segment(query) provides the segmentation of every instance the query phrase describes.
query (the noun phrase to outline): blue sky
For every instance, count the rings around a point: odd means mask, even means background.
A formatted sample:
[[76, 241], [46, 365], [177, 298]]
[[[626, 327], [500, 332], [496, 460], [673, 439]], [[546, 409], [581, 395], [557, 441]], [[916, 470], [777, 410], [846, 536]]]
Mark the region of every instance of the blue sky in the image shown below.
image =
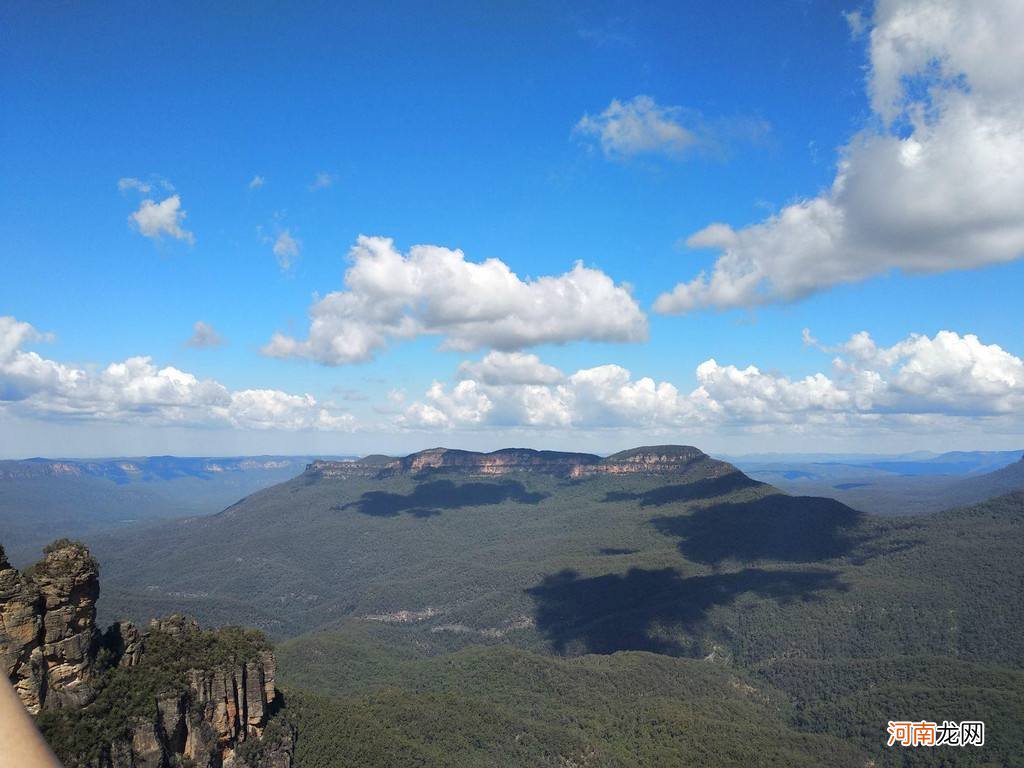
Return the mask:
[[[396, 4], [356, 9], [325, 3], [253, 3], [242, 12], [212, 11], [203, 4], [41, 4], [3, 10], [0, 50], [0, 218], [4, 231], [0, 309], [10, 341], [0, 351], [0, 455], [411, 450], [439, 443], [489, 449], [511, 444], [610, 450], [637, 442], [691, 442], [718, 450], [821, 450], [1018, 447], [1024, 440], [1013, 413], [1024, 398], [1019, 297], [1024, 282], [1020, 87], [1004, 76], [1021, 15], [1010, 1], [979, 10], [966, 3], [896, 0], [873, 7], [830, 2], [614, 4]], [[390, 253], [421, 283], [387, 318], [353, 325], [335, 312], [330, 329], [311, 337], [309, 311], [330, 292], [357, 293], [344, 270], [379, 257], [351, 251], [360, 235], [393, 239]], [[455, 317], [439, 284], [441, 255], [410, 256], [415, 244], [463, 251], [465, 280], [452, 284], [487, 307], [506, 301], [519, 330], [510, 338], [497, 318]], [[583, 289], [579, 314], [548, 306], [534, 280], [568, 275], [577, 261], [609, 281], [609, 291]], [[497, 259], [526, 285], [506, 296], [470, 267]], [[358, 333], [384, 334], [384, 340], [342, 360], [324, 351]], [[353, 298], [362, 317], [387, 303], [376, 287]], [[224, 344], [187, 346], [198, 320], [209, 325]], [[114, 377], [106, 367], [141, 355], [153, 367]], [[714, 222], [730, 225], [696, 240], [685, 241]], [[270, 349], [275, 332], [295, 343]], [[864, 331], [875, 351], [850, 340]], [[579, 330], [609, 318], [605, 332]], [[478, 367], [486, 357], [502, 372]]]

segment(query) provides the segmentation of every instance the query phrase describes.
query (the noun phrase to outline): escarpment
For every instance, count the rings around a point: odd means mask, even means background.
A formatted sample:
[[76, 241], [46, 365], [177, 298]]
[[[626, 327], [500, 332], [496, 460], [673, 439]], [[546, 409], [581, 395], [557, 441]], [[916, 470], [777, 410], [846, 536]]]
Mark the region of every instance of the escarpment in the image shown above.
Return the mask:
[[316, 461], [307, 466], [305, 475], [312, 478], [341, 479], [356, 477], [382, 478], [404, 474], [419, 475], [443, 472], [451, 472], [482, 476], [504, 475], [519, 472], [541, 472], [571, 479], [602, 475], [656, 474], [680, 476], [686, 480], [718, 477], [737, 471], [732, 465], [712, 458], [693, 446], [668, 445], [640, 447], [603, 457], [594, 454], [520, 449], [504, 449], [488, 453], [440, 448], [429, 449], [403, 457], [370, 456], [356, 461]]
[[203, 631], [194, 620], [178, 615], [152, 621], [144, 632], [129, 622], [116, 623], [102, 633], [95, 627], [95, 604], [99, 594], [98, 567], [83, 545], [63, 540], [47, 548], [44, 560], [22, 572], [10, 566], [0, 548], [0, 662], [27, 709], [36, 715], [44, 735], [68, 768], [166, 768], [185, 764], [200, 768], [291, 768], [295, 733], [279, 713], [282, 701], [275, 685], [276, 661], [268, 643], [259, 631], [233, 627]]

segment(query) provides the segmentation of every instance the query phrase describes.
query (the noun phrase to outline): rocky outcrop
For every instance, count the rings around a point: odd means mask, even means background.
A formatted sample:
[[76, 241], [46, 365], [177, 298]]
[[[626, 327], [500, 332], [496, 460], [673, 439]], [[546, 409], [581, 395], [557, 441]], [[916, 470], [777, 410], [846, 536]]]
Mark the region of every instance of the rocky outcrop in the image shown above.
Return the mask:
[[23, 574], [11, 567], [4, 557], [0, 565], [0, 657], [6, 672], [29, 711], [37, 713], [44, 708], [58, 708], [62, 706], [83, 706], [94, 697], [94, 665], [100, 637], [95, 625], [95, 604], [99, 594], [98, 569], [95, 561], [82, 545], [62, 540], [46, 548], [45, 558]]
[[[107, 754], [110, 768], [165, 768], [186, 761], [197, 768], [240, 768], [245, 765], [266, 768], [291, 768], [294, 734], [286, 725], [264, 739], [268, 725], [280, 704], [275, 683], [276, 665], [271, 651], [260, 651], [253, 658], [222, 664], [212, 668], [187, 669], [185, 687], [156, 696], [150, 714], [139, 717], [132, 725], [130, 738], [111, 744]], [[145, 645], [157, 635], [191, 644], [203, 634], [196, 622], [186, 617], [174, 616], [165, 619], [153, 620], [147, 632], [140, 635], [141, 661], [145, 662]], [[245, 746], [253, 747], [246, 756]]]
[[0, 547], [0, 665], [29, 711], [35, 713], [40, 710], [43, 691], [44, 668], [42, 662], [41, 638], [42, 632], [42, 598], [35, 585], [9, 564], [4, 553]]
[[[22, 573], [10, 566], [0, 547], [0, 662], [27, 709], [34, 714], [48, 713], [41, 723], [47, 735], [76, 731], [97, 733], [102, 729], [85, 727], [84, 721], [118, 723], [120, 736], [92, 745], [91, 757], [82, 758], [53, 745], [69, 768], [166, 768], [186, 764], [199, 768], [292, 768], [294, 732], [281, 718], [274, 718], [282, 703], [275, 684], [276, 662], [261, 634], [237, 628], [204, 632], [194, 620], [178, 615], [152, 621], [144, 633], [129, 622], [118, 622], [101, 634], [95, 626], [95, 606], [99, 593], [97, 564], [83, 545], [64, 540], [47, 547], [44, 560]], [[147, 691], [141, 698], [131, 691]]]
[[399, 458], [375, 456], [355, 461], [316, 461], [307, 466], [305, 476], [311, 479], [343, 479], [357, 477], [381, 478], [403, 474], [419, 475], [440, 472], [453, 472], [479, 476], [505, 475], [520, 472], [539, 472], [573, 479], [605, 474], [622, 474], [680, 475], [686, 480], [717, 477], [737, 471], [732, 465], [711, 458], [698, 449], [690, 446], [669, 445], [636, 448], [604, 457], [592, 454], [520, 449], [504, 449], [488, 453], [438, 448], [430, 449]]
[[95, 661], [101, 635], [95, 625], [96, 603], [99, 596], [98, 566], [88, 551], [80, 545], [68, 542], [49, 549], [44, 559], [31, 571], [31, 578], [42, 596], [42, 657], [46, 672], [43, 707], [81, 706], [91, 701], [95, 693]]

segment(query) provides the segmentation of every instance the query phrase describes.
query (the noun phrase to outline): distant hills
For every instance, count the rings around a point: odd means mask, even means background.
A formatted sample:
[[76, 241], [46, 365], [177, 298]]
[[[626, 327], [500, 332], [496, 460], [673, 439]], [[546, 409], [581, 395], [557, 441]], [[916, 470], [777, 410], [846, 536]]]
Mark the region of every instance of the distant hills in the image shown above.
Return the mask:
[[[307, 768], [434, 765], [516, 766], [957, 764], [964, 752], [938, 747], [910, 763], [884, 745], [887, 719], [980, 719], [988, 724], [985, 751], [970, 754], [977, 765], [1018, 765], [1024, 750], [1024, 584], [1024, 490], [929, 515], [870, 515], [830, 497], [793, 496], [691, 446], [651, 446], [605, 456], [511, 449], [486, 454], [437, 448], [401, 457], [375, 456], [356, 461], [311, 460], [301, 474], [248, 495], [219, 512], [88, 534], [86, 539], [104, 567], [104, 591], [98, 606], [103, 621], [187, 612], [206, 625], [242, 624], [261, 628], [279, 642], [279, 677], [297, 728], [296, 761]], [[976, 484], [970, 494], [1013, 486], [1022, 465], [952, 479]]]
[[[784, 648], [799, 654], [863, 655], [883, 649], [895, 653], [936, 653], [955, 645], [960, 655], [985, 655], [973, 636], [996, 629], [986, 612], [1017, 615], [1020, 596], [994, 593], [981, 574], [1022, 560], [1020, 540], [991, 538], [990, 521], [966, 539], [956, 537], [958, 513], [902, 520], [866, 515], [832, 499], [791, 496], [691, 447], [658, 446], [602, 458], [553, 452], [502, 451], [491, 454], [434, 450], [401, 458], [363, 462], [314, 462], [299, 477], [255, 493], [215, 515], [160, 523], [146, 530], [94, 537], [94, 549], [107, 565], [107, 595], [101, 609], [141, 619], [183, 609], [213, 624], [250, 623], [280, 638], [354, 621], [438, 650], [495, 642], [566, 653], [644, 650], [683, 655], [726, 653], [755, 661]], [[902, 618], [876, 625], [871, 612], [908, 609], [921, 600], [962, 614], [954, 629], [929, 610], [918, 630], [896, 629]], [[1002, 637], [1003, 658], [1019, 658], [1024, 648]], [[969, 560], [971, 573], [946, 586], [949, 576]], [[730, 648], [738, 628], [746, 627], [744, 645]]]
[[739, 466], [753, 478], [773, 484], [790, 493], [829, 496], [860, 510], [883, 515], [924, 514], [982, 501], [993, 496], [1024, 488], [1024, 451], [952, 452], [944, 454], [880, 459], [876, 457], [849, 458], [843, 461], [829, 460], [827, 456], [820, 456], [814, 461], [805, 461], [803, 456], [788, 460], [766, 456], [736, 460]]
[[156, 519], [216, 512], [245, 495], [300, 474], [313, 457], [274, 456], [219, 458], [165, 456], [87, 460], [42, 458], [0, 461], [0, 535], [12, 561], [19, 564], [31, 562], [45, 543], [59, 536], [77, 537], [114, 528], [139, 525]]
[[448, 471], [493, 476], [522, 472], [541, 473], [576, 479], [596, 475], [671, 474], [680, 478], [705, 478], [737, 472], [736, 468], [727, 463], [713, 459], [693, 446], [663, 445], [637, 448], [602, 457], [595, 454], [524, 449], [502, 449], [488, 453], [442, 448], [429, 449], [402, 457], [375, 455], [353, 461], [316, 461], [307, 468], [307, 474], [319, 478], [369, 477], [382, 478], [405, 474], [419, 474]]
[[791, 453], [774, 453], [746, 454], [737, 456], [721, 455], [722, 460], [726, 460], [747, 471], [757, 468], [780, 468], [808, 465], [871, 469], [893, 474], [914, 475], [940, 474], [959, 475], [989, 472], [1015, 462], [1024, 455], [1024, 448], [1010, 451], [955, 451], [940, 453], [925, 451], [897, 454]]

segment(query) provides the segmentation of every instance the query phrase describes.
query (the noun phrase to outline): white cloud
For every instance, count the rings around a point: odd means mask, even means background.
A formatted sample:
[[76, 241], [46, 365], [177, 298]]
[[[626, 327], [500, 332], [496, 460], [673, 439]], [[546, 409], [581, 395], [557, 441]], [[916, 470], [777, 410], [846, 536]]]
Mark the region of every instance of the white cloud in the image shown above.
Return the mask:
[[193, 327], [193, 333], [190, 338], [186, 341], [186, 346], [197, 348], [208, 348], [222, 345], [226, 343], [225, 339], [219, 334], [215, 330], [212, 325], [200, 320], [195, 323]]
[[604, 273], [577, 263], [568, 273], [522, 280], [497, 258], [478, 263], [467, 261], [462, 251], [429, 245], [415, 245], [405, 254], [400, 253], [389, 238], [360, 236], [350, 252], [351, 265], [345, 275], [346, 290], [331, 292], [310, 307], [311, 325], [306, 341], [277, 333], [261, 351], [273, 357], [306, 357], [331, 366], [368, 360], [392, 341], [427, 335], [444, 336], [443, 348], [467, 351], [486, 347], [509, 351], [538, 344], [588, 340], [627, 342], [647, 339], [647, 320], [626, 286], [616, 284]]
[[325, 171], [318, 172], [310, 186], [310, 189], [314, 191], [327, 188], [333, 185], [335, 180], [332, 175]]
[[724, 309], [795, 300], [837, 284], [855, 282], [895, 269], [910, 273], [933, 273], [1010, 261], [1024, 254], [1024, 90], [1019, 74], [1024, 68], [1024, 5], [1017, 0], [879, 0], [871, 23], [869, 93], [875, 118], [842, 149], [837, 174], [829, 190], [791, 205], [760, 223], [737, 230], [718, 222], [690, 237], [690, 245], [722, 251], [709, 274], [703, 273], [656, 299], [656, 312], [684, 313], [707, 308]]
[[512, 384], [550, 384], [557, 383], [565, 377], [557, 368], [541, 362], [537, 355], [518, 352], [491, 351], [480, 362], [464, 362], [459, 369], [460, 378], [475, 379], [489, 385]]
[[[840, 346], [824, 347], [807, 332], [804, 339], [833, 358], [829, 370], [795, 378], [754, 365], [738, 366], [707, 359], [698, 366], [688, 387], [634, 375], [623, 366], [607, 364], [565, 373], [529, 354], [490, 352], [479, 361], [461, 364], [452, 383], [434, 382], [422, 397], [409, 400], [401, 390], [391, 390], [378, 430], [402, 429], [499, 431], [504, 428], [558, 431], [606, 429], [636, 430], [648, 434], [720, 435], [729, 432], [805, 432], [814, 436], [922, 432], [960, 434], [965, 428], [1024, 436], [1024, 360], [994, 344], [987, 344], [974, 335], [941, 330], [932, 337], [914, 334], [890, 346], [880, 346], [866, 333], [855, 334]], [[171, 366], [158, 367], [150, 357], [133, 357], [101, 367], [75, 365], [49, 359], [25, 348], [51, 339], [26, 323], [0, 316], [0, 412], [23, 418], [211, 428], [352, 431], [359, 426], [352, 415], [310, 395], [258, 388], [236, 390]]]
[[274, 242], [272, 249], [280, 267], [284, 271], [290, 270], [299, 255], [301, 246], [301, 242], [292, 236], [287, 229], [281, 232]]
[[172, 425], [295, 430], [303, 429], [352, 430], [356, 422], [350, 414], [335, 411], [308, 394], [296, 395], [269, 389], [230, 390], [215, 380], [198, 378], [194, 375], [170, 366], [158, 368], [149, 357], [141, 356], [110, 364], [101, 369], [81, 368], [44, 358], [34, 351], [25, 351], [23, 345], [48, 339], [27, 324], [10, 317], [0, 317], [0, 409], [10, 410], [19, 416], [138, 423], [156, 426]]
[[258, 189], [264, 186], [265, 182], [265, 177], [259, 175], [255, 175], [251, 180], [248, 185], [249, 189], [252, 190]]
[[[685, 393], [671, 383], [633, 375], [617, 364], [579, 370], [570, 375], [551, 375], [549, 382], [513, 375], [491, 375], [493, 360], [462, 364], [453, 386], [435, 382], [422, 399], [409, 404], [398, 423], [407, 428], [492, 428], [502, 426], [585, 429], [615, 427], [662, 430], [712, 431], [723, 427], [758, 430], [770, 425], [787, 428], [888, 429], [947, 425], [958, 419], [997, 421], [1024, 433], [1024, 362], [996, 345], [985, 345], [976, 337], [943, 330], [932, 337], [913, 335], [890, 347], [878, 347], [868, 334], [861, 332], [839, 347], [821, 349], [835, 355], [830, 374], [819, 373], [795, 379], [750, 365], [742, 368], [707, 359], [695, 371], [696, 387]], [[542, 364], [534, 356], [521, 367], [531, 370]], [[807, 331], [804, 339], [817, 345]]]
[[121, 191], [134, 190], [144, 194], [148, 194], [152, 188], [151, 184], [132, 177], [124, 177], [118, 180], [118, 189]]
[[179, 195], [173, 194], [157, 204], [153, 199], [142, 199], [139, 209], [131, 215], [130, 219], [141, 234], [150, 238], [158, 239], [164, 234], [194, 244], [194, 234], [183, 229], [181, 225], [186, 217], [186, 212], [181, 209], [181, 203]]
[[842, 14], [848, 25], [852, 37], [857, 38], [861, 36], [869, 27], [869, 21], [865, 16], [863, 12], [858, 10], [847, 12], [843, 12]]
[[650, 96], [640, 95], [626, 101], [613, 100], [604, 111], [596, 115], [584, 115], [573, 130], [581, 136], [597, 140], [605, 156], [612, 158], [654, 153], [679, 154], [698, 143], [697, 135], [682, 124], [683, 110], [679, 107], [658, 105]]

